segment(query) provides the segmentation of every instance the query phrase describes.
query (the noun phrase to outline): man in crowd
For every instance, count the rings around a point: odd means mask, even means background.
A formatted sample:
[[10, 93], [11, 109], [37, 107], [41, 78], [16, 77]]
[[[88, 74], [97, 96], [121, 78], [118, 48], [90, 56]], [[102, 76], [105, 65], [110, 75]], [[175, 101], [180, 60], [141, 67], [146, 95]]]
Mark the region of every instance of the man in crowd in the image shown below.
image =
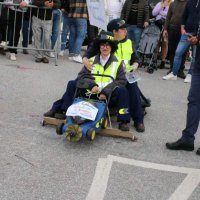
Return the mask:
[[[199, 125], [200, 115], [200, 94], [199, 90], [200, 86], [200, 24], [199, 26], [197, 36], [193, 36], [189, 38], [188, 39], [189, 43], [194, 45], [194, 43], [197, 47], [196, 55], [195, 60], [192, 79], [191, 86], [189, 93], [188, 99], [189, 103], [188, 104], [187, 115], [186, 128], [183, 130], [181, 138], [178, 141], [170, 143], [166, 143], [166, 147], [171, 150], [181, 150], [192, 151], [194, 150], [194, 146], [195, 134], [197, 131]], [[200, 155], [200, 148], [196, 151], [197, 155]]]

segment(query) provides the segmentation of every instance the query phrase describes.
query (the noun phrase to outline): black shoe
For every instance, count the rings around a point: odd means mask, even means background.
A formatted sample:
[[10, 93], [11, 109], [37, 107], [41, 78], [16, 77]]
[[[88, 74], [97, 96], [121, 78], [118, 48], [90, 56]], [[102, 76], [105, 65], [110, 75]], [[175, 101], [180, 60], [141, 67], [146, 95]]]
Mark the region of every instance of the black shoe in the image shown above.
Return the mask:
[[23, 49], [23, 54], [29, 54], [28, 50], [27, 49]]
[[183, 70], [180, 70], [177, 74], [178, 77], [184, 79], [185, 79], [186, 75], [184, 74]]
[[140, 123], [136, 122], [135, 121], [134, 126], [137, 132], [144, 132], [145, 130], [145, 128], [144, 123]]
[[55, 113], [55, 117], [56, 119], [65, 120], [66, 118], [66, 113], [64, 112], [60, 113]]
[[44, 58], [36, 58], [35, 61], [37, 63], [41, 63], [43, 59]]
[[56, 111], [51, 109], [42, 115], [46, 116], [44, 117], [50, 117], [54, 118], [56, 113]]
[[48, 62], [49, 64], [49, 60], [45, 57], [43, 57], [42, 60], [42, 62], [47, 64]]
[[160, 69], [164, 69], [165, 67], [165, 61], [161, 61], [161, 62], [158, 68]]
[[200, 155], [200, 146], [196, 152], [197, 155]]
[[166, 143], [166, 147], [171, 150], [178, 150], [193, 151], [194, 149], [194, 144], [190, 144], [183, 142], [180, 138], [178, 141], [170, 143]]
[[121, 122], [118, 127], [118, 129], [120, 129], [122, 131], [129, 131], [130, 129], [129, 127], [129, 123]]

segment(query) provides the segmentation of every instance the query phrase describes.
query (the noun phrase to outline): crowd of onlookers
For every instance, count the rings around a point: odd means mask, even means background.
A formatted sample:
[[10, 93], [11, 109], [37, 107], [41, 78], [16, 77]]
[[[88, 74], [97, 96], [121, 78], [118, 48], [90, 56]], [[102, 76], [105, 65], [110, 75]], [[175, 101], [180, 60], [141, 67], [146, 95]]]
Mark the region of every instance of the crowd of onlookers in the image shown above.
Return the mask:
[[[20, 31], [22, 30], [23, 39], [22, 44], [24, 54], [29, 54], [26, 48], [33, 40], [33, 46], [37, 49], [35, 62], [49, 63], [48, 57], [55, 57], [53, 51], [39, 51], [42, 49], [53, 49], [57, 48], [56, 43], [61, 28], [61, 45], [58, 50], [58, 56], [65, 56], [66, 43], [69, 49], [68, 59], [77, 62], [82, 63], [81, 48], [84, 42], [91, 43], [98, 33], [98, 28], [89, 24], [89, 19], [86, 0], [22, 0], [1, 0], [1, 2], [8, 3], [18, 3], [20, 6], [3, 5], [1, 9], [0, 24], [0, 35], [1, 47], [7, 44], [4, 42], [8, 40], [8, 46], [18, 46], [20, 35]], [[176, 80], [178, 75], [178, 77], [185, 78], [184, 70], [186, 58], [188, 54], [190, 46], [186, 39], [195, 33], [198, 22], [198, 15], [199, 9], [198, 0], [163, 0], [159, 1], [135, 0], [104, 0], [105, 9], [108, 22], [115, 18], [119, 18], [124, 19], [129, 26], [127, 29], [129, 38], [134, 42], [135, 50], [139, 49], [138, 48], [143, 29], [150, 25], [150, 18], [155, 17], [155, 24], [159, 27], [161, 34], [156, 50], [157, 52], [161, 52], [159, 69], [165, 68], [166, 59], [170, 60], [170, 69], [166, 76], [163, 77], [164, 80]], [[190, 68], [186, 77], [185, 82], [191, 82], [193, 63], [196, 49], [194, 44], [191, 49], [192, 51], [192, 60]], [[17, 49], [11, 47], [9, 50], [11, 60], [16, 60]], [[27, 7], [29, 5], [33, 5], [42, 9]], [[1, 49], [1, 53], [6, 54]]]

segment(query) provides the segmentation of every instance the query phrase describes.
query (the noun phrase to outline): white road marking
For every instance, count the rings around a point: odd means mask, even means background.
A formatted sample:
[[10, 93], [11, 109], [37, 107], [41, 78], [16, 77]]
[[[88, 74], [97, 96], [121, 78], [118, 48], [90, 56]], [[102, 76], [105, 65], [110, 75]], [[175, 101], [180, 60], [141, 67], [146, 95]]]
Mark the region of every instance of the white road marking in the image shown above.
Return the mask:
[[166, 171], [179, 173], [183, 173], [187, 175], [185, 179], [183, 181], [169, 198], [168, 200], [187, 200], [191, 195], [200, 182], [200, 169], [188, 168], [184, 167], [180, 167], [169, 165], [159, 164], [131, 159], [108, 155], [108, 157], [104, 159], [99, 159], [96, 169], [94, 178], [88, 194], [86, 198], [86, 200], [103, 200], [104, 198], [108, 182], [110, 173], [112, 166], [113, 163], [116, 162], [128, 165], [136, 166], [145, 168], [149, 168], [162, 171]]

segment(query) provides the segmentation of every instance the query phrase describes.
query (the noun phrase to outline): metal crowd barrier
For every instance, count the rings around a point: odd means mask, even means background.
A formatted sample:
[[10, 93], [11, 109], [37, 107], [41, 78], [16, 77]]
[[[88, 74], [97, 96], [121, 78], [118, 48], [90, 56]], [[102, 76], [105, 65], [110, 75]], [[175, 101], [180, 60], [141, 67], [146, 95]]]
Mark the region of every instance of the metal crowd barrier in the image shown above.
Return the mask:
[[[6, 16], [4, 16], [6, 24], [6, 26], [4, 23], [4, 28], [0, 26], [0, 29], [4, 29], [6, 37], [5, 38], [5, 46], [3, 47], [10, 49], [20, 49], [25, 50], [23, 49], [29, 50], [40, 51], [44, 51], [49, 53], [52, 52], [55, 54], [55, 65], [57, 65], [58, 53], [61, 44], [60, 41], [61, 33], [61, 29], [62, 17], [60, 17], [59, 24], [59, 30], [56, 44], [54, 48], [55, 49], [51, 49], [51, 39], [49, 42], [49, 47], [48, 49], [40, 48], [39, 49], [34, 47], [34, 45], [26, 47], [23, 47], [19, 40], [18, 45], [19, 46], [15, 46], [15, 36], [16, 24], [16, 20], [17, 12], [21, 11], [22, 15], [21, 20], [21, 24], [20, 39], [22, 35], [22, 28], [24, 25], [24, 20], [25, 14], [28, 14], [28, 45], [31, 38], [29, 38], [30, 36], [32, 16], [33, 16], [33, 11], [38, 13], [36, 14], [37, 18], [40, 10], [43, 10], [44, 14], [44, 18], [43, 19], [45, 22], [46, 15], [46, 11], [50, 8], [44, 7], [38, 7], [33, 5], [29, 5], [25, 8], [21, 8], [20, 9], [19, 4], [3, 2], [0, 2], [0, 18], [2, 18], [3, 8], [5, 13], [7, 12]], [[10, 8], [15, 8], [12, 10], [14, 13], [14, 22], [12, 27], [8, 27], [11, 26], [9, 22], [11, 20], [9, 17], [9, 12], [8, 12]], [[9, 30], [13, 30], [13, 36], [12, 41], [13, 39], [13, 45], [9, 47]], [[41, 47], [44, 47], [44, 34], [42, 34], [41, 43]], [[52, 22], [52, 27], [53, 25], [53, 12], [52, 14], [51, 20]], [[60, 16], [62, 16], [62, 11], [58, 9], [59, 13], [60, 11]]]

